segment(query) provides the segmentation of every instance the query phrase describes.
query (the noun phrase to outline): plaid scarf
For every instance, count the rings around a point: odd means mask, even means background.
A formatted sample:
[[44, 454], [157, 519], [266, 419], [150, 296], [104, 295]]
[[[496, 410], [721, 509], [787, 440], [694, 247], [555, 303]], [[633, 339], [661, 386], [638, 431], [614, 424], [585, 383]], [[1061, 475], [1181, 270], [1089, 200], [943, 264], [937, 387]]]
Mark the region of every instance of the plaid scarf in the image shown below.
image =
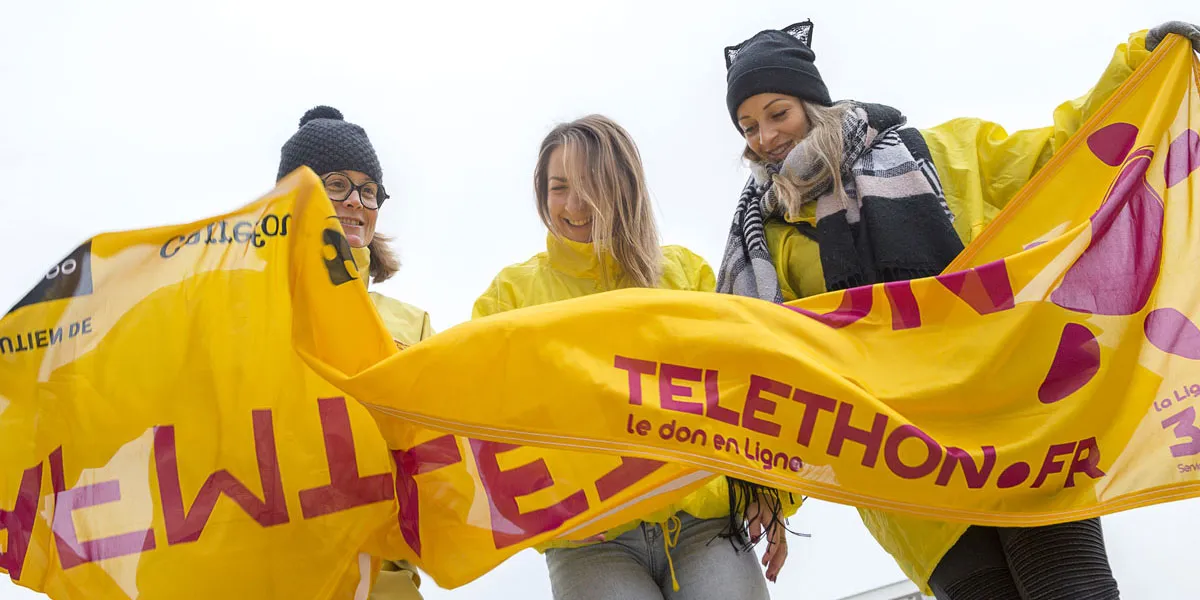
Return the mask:
[[903, 127], [905, 119], [897, 110], [881, 105], [850, 102], [842, 123], [844, 140], [841, 173], [845, 196], [834, 194], [832, 175], [812, 158], [805, 141], [801, 141], [781, 165], [751, 164], [753, 174], [741, 193], [719, 272], [717, 291], [781, 303], [782, 297], [776, 271], [766, 243], [764, 220], [783, 216], [773, 189], [773, 175], [805, 179], [824, 178], [802, 202], [816, 202], [817, 225], [797, 224], [802, 233], [818, 242], [827, 291], [832, 291], [881, 282], [937, 275], [963, 248], [951, 224], [953, 216], [947, 204], [927, 146], [918, 131]]
[[[882, 282], [936, 276], [964, 248], [952, 225], [953, 216], [946, 202], [927, 144], [917, 130], [902, 127], [906, 121], [898, 111], [887, 106], [850, 102], [843, 123], [844, 146], [840, 173], [846, 196], [835, 195], [831, 173], [809, 158], [811, 153], [802, 140], [781, 165], [751, 164], [753, 174], [740, 196], [719, 273], [717, 291], [780, 303], [782, 295], [775, 266], [767, 246], [764, 226], [766, 218], [781, 218], [783, 209], [773, 191], [773, 177], [824, 178], [802, 202], [816, 202], [817, 225], [795, 224], [803, 234], [817, 242], [828, 292]], [[783, 521], [780, 491], [728, 476], [730, 514], [727, 527], [720, 535], [738, 547], [752, 547], [745, 519], [750, 502], [757, 498], [761, 510], [769, 514], [767, 529]]]

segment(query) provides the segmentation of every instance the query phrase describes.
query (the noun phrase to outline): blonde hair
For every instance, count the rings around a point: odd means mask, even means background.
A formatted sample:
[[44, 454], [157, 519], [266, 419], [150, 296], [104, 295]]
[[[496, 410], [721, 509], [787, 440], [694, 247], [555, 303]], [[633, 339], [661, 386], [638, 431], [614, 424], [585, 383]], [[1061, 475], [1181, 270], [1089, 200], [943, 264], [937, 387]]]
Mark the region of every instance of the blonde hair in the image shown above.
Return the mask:
[[[805, 154], [802, 158], [802, 164], [818, 164], [819, 170], [815, 177], [807, 180], [798, 173], [786, 171], [771, 175], [775, 199], [788, 214], [797, 215], [805, 199], [831, 179], [833, 184], [833, 192], [837, 198], [846, 201], [847, 197], [842, 180], [841, 170], [844, 148], [843, 120], [850, 109], [847, 105], [824, 106], [800, 101], [809, 122], [810, 129], [801, 146]], [[765, 162], [747, 145], [743, 153], [743, 158], [758, 163]]]
[[[602, 282], [607, 289], [629, 285], [633, 287], [657, 287], [662, 271], [662, 251], [639, 152], [630, 135], [611, 119], [600, 115], [591, 115], [556, 127], [542, 141], [534, 176], [534, 186], [538, 212], [544, 224], [557, 236], [557, 228], [549, 213], [548, 196], [549, 161], [554, 149], [563, 148], [565, 170], [573, 192], [591, 208], [593, 216], [592, 235], [593, 246], [602, 266]], [[624, 272], [623, 281], [616, 281], [604, 266], [604, 253], [611, 253]]]
[[390, 245], [392, 238], [376, 232], [368, 246], [371, 256], [369, 274], [373, 283], [380, 283], [392, 277], [398, 270], [400, 266], [399, 258]]

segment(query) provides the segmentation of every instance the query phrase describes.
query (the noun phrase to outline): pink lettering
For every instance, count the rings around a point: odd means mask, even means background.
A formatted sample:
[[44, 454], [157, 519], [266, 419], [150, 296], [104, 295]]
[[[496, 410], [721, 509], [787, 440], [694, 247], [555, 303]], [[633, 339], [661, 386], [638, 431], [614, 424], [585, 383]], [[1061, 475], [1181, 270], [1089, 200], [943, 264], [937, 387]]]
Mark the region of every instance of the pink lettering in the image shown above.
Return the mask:
[[317, 399], [331, 480], [330, 485], [300, 491], [299, 496], [303, 518], [308, 519], [378, 502], [389, 501], [395, 497], [394, 483], [390, 472], [360, 477], [352, 432], [345, 397]]
[[396, 493], [400, 505], [399, 524], [404, 539], [417, 555], [421, 556], [420, 518], [419, 491], [415, 478], [418, 475], [428, 473], [463, 461], [455, 436], [450, 434], [422, 443], [407, 450], [393, 450], [392, 455], [397, 466]]
[[758, 418], [756, 414], [761, 413], [771, 415], [775, 414], [776, 402], [763, 397], [763, 391], [787, 399], [791, 392], [791, 387], [786, 384], [764, 377], [752, 374], [742, 417], [742, 426], [750, 430], [767, 435], [776, 436], [780, 434], [781, 426], [773, 422]]
[[654, 460], [632, 457], [621, 457], [621, 464], [597, 480], [596, 487], [600, 501], [605, 501], [663, 467], [665, 463]]
[[810, 444], [817, 419], [822, 411], [834, 413], [838, 402], [832, 398], [806, 391], [796, 387], [792, 396], [793, 401], [804, 404], [805, 408], [796, 442], [808, 447]]
[[585, 493], [580, 490], [563, 500], [551, 506], [526, 513], [521, 512], [516, 501], [518, 497], [525, 496], [553, 486], [554, 481], [543, 458], [507, 471], [501, 470], [496, 457], [501, 453], [521, 447], [516, 445], [470, 439], [470, 445], [478, 466], [480, 479], [489, 499], [492, 520], [493, 538], [497, 549], [507, 548], [544, 532], [556, 529], [569, 519], [587, 510], [588, 502]]
[[155, 548], [153, 529], [148, 529], [86, 541], [79, 541], [73, 520], [73, 512], [80, 509], [119, 501], [121, 497], [119, 481], [113, 480], [66, 489], [62, 452], [60, 447], [50, 454], [51, 478], [55, 496], [54, 516], [51, 525], [62, 569], [66, 570], [87, 563], [124, 556], [138, 554]]
[[1062, 472], [1065, 463], [1057, 458], [1072, 453], [1075, 449], [1078, 443], [1073, 442], [1071, 443], [1053, 445], [1049, 448], [1042, 467], [1038, 475], [1031, 487], [1038, 488], [1043, 485], [1050, 474]]
[[1162, 428], [1173, 427], [1173, 435], [1183, 442], [1170, 446], [1170, 450], [1173, 457], [1185, 457], [1200, 454], [1200, 429], [1196, 424], [1196, 412], [1194, 407], [1190, 406], [1161, 422]]
[[785, 305], [784, 306], [794, 311], [814, 319], [832, 328], [837, 329], [850, 325], [862, 319], [870, 313], [873, 302], [873, 287], [865, 286], [844, 290], [840, 306], [830, 313], [820, 314], [801, 308]]
[[630, 404], [635, 405], [642, 405], [642, 392], [641, 375], [654, 375], [657, 371], [657, 363], [650, 361], [646, 361], [624, 357], [617, 355], [614, 360], [614, 367], [628, 371], [628, 380]]
[[886, 283], [884, 289], [890, 304], [892, 313], [892, 324], [893, 330], [900, 330], [921, 327], [921, 316], [919, 307], [911, 288], [911, 282], [906, 280]]
[[887, 416], [879, 413], [875, 414], [871, 430], [859, 429], [849, 424], [852, 416], [853, 405], [846, 403], [841, 403], [838, 407], [829, 445], [827, 451], [829, 455], [836, 457], [840, 456], [844, 442], [849, 441], [864, 445], [864, 457], [861, 463], [864, 467], [873, 468], [877, 462], [888, 420]]
[[[939, 444], [923, 431], [913, 425], [905, 424], [895, 429], [888, 438], [884, 448], [885, 463], [891, 472], [902, 478], [909, 479], [919, 479], [933, 472], [941, 461], [942, 455], [942, 450]], [[907, 439], [918, 439], [926, 446], [926, 456], [923, 462], [915, 466], [911, 466], [904, 463], [900, 456], [899, 451], [900, 445]]]
[[1071, 464], [1068, 469], [1065, 487], [1074, 487], [1075, 483], [1074, 478], [1076, 474], [1082, 473], [1094, 479], [1099, 479], [1106, 474], [1099, 469], [1100, 451], [1096, 438], [1092, 437], [1079, 442], [1075, 449], [1075, 453]]
[[955, 447], [946, 447], [946, 459], [934, 484], [941, 486], [947, 486], [953, 474], [955, 465], [960, 465], [969, 489], [978, 489], [983, 487], [988, 480], [996, 464], [996, 450], [994, 446], [982, 446], [983, 460], [982, 467], [976, 464], [966, 450]]
[[0, 530], [7, 531], [7, 549], [0, 553], [0, 569], [7, 571], [13, 581], [19, 581], [30, 542], [38, 508], [43, 469], [43, 465], [40, 463], [35, 466], [25, 470], [20, 482], [14, 507], [11, 511], [0, 509]]
[[1001, 259], [975, 268], [936, 276], [937, 281], [968, 304], [981, 316], [1015, 308], [1015, 299], [1005, 261]]
[[701, 369], [676, 365], [668, 363], [662, 363], [659, 373], [660, 402], [663, 409], [686, 413], [703, 415], [705, 405], [697, 402], [688, 402], [675, 400], [676, 397], [692, 397], [692, 390], [688, 387], [674, 384], [676, 380], [695, 382], [701, 382], [703, 374]]
[[212, 473], [200, 488], [190, 510], [185, 511], [179, 473], [174, 425], [157, 427], [154, 433], [155, 465], [159, 485], [168, 545], [198, 541], [222, 493], [235, 503], [262, 527], [284, 524], [289, 521], [274, 436], [271, 410], [255, 410], [252, 414], [256, 455], [260, 482], [263, 490], [263, 500], [259, 499], [249, 488], [225, 469]]
[[739, 414], [735, 411], [720, 406], [719, 400], [718, 370], [705, 370], [705, 377], [706, 405], [707, 416], [712, 419], [732, 425], [738, 425], [739, 421]]

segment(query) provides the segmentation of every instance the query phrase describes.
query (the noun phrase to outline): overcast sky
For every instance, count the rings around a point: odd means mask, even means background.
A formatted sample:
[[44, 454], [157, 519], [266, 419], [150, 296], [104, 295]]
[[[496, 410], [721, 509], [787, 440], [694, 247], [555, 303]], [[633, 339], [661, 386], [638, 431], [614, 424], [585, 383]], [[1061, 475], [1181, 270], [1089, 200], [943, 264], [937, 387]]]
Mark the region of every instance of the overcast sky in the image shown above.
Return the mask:
[[[306, 0], [170, 2], [5, 1], [0, 50], [0, 204], [0, 293], [0, 305], [11, 306], [57, 260], [94, 233], [192, 221], [244, 205], [272, 187], [282, 143], [294, 132], [302, 112], [316, 104], [332, 104], [367, 130], [381, 158], [391, 200], [381, 213], [378, 230], [395, 236], [405, 267], [378, 290], [426, 309], [439, 330], [468, 319], [471, 305], [499, 269], [543, 249], [545, 232], [534, 210], [531, 180], [538, 142], [556, 122], [596, 112], [613, 117], [632, 133], [643, 155], [665, 242], [686, 245], [716, 265], [746, 170], [739, 160], [741, 143], [725, 110], [723, 49], [765, 29], [813, 18], [816, 59], [834, 98], [852, 98], [896, 105], [919, 128], [960, 116], [987, 117], [1013, 130], [1046, 125], [1056, 104], [1087, 91], [1127, 33], [1173, 19], [1200, 22], [1195, 0], [975, 3], [958, 1], [857, 2], [604, 0], [591, 2], [342, 2], [337, 10]], [[775, 598], [830, 600], [903, 578], [849, 508], [814, 502], [802, 509], [795, 526], [814, 537], [792, 540], [790, 562], [772, 589]], [[1137, 511], [1105, 519], [1109, 548], [1125, 598], [1195, 598], [1196, 501]], [[542, 557], [530, 550], [473, 584], [448, 593], [426, 584], [425, 598], [550, 598]], [[3, 581], [0, 599], [37, 597]]]

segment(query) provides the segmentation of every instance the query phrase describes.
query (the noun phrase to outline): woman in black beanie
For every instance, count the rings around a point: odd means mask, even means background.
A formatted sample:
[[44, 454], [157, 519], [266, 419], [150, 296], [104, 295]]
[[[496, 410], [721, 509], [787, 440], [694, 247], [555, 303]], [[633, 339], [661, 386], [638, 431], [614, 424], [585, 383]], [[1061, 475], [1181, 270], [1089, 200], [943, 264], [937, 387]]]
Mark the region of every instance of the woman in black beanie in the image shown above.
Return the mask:
[[[1186, 36], [1200, 51], [1200, 29], [1176, 21], [1134, 35], [1117, 50], [1106, 72], [1086, 97], [1057, 108], [1053, 126], [1007, 134], [998, 125], [975, 119], [958, 119], [928, 130], [906, 129], [903, 114], [888, 106], [851, 101], [833, 102], [817, 68], [811, 47], [812, 23], [804, 21], [781, 30], [768, 30], [725, 50], [728, 111], [745, 143], [743, 154], [753, 174], [741, 193], [718, 276], [717, 291], [780, 302], [857, 286], [937, 275], [963, 249], [1151, 52], [1168, 32]], [[1106, 600], [1120, 598], [1109, 566], [1099, 519], [1032, 528], [971, 527], [860, 509], [865, 525], [911, 579], [941, 600]], [[739, 505], [759, 506], [775, 492], [730, 478], [730, 491]]]
[[[388, 244], [388, 239], [374, 231], [378, 214], [388, 196], [383, 186], [382, 170], [373, 146], [362, 127], [345, 121], [341, 112], [331, 107], [319, 106], [306, 112], [300, 121], [300, 128], [282, 147], [277, 181], [300, 167], [309, 167], [322, 179], [326, 193], [332, 202], [348, 242], [362, 281], [378, 283], [390, 278], [399, 269], [399, 262]], [[398, 347], [403, 349], [433, 334], [428, 313], [416, 307], [372, 291], [369, 296]], [[406, 562], [384, 561], [368, 597], [372, 600], [420, 600], [420, 578], [416, 569]]]

